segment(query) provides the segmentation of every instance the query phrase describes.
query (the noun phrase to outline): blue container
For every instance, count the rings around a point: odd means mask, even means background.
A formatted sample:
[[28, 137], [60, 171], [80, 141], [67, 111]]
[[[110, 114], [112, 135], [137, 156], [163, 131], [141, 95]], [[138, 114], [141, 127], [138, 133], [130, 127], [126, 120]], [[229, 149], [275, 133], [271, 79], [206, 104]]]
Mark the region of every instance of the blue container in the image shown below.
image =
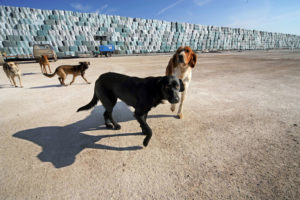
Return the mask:
[[115, 48], [114, 45], [100, 45], [99, 48], [100, 52], [114, 52]]

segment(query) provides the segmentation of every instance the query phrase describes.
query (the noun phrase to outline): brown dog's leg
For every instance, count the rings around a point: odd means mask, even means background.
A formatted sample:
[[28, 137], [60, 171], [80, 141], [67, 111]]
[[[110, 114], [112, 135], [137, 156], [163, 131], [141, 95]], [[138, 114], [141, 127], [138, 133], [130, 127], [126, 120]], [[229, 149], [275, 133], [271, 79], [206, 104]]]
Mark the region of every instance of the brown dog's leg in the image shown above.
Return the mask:
[[73, 75], [73, 78], [71, 82], [70, 81], [70, 86], [75, 80], [75, 75]]
[[14, 76], [12, 77], [11, 78], [13, 82], [13, 84], [16, 88], [17, 87], [16, 83], [14, 79]]
[[52, 73], [51, 70], [49, 62], [47, 65], [49, 69], [50, 73]]
[[181, 97], [180, 103], [177, 115], [179, 119], [182, 119], [183, 117], [182, 111], [183, 109], [183, 104], [187, 91], [187, 87], [188, 89], [189, 84], [188, 82], [184, 82], [184, 86], [185, 90], [182, 92]]
[[12, 85], [13, 85], [12, 78], [8, 75], [10, 74], [6, 73], [9, 80], [11, 84]]
[[58, 79], [61, 85], [63, 85], [62, 78], [60, 76]]
[[65, 78], [67, 77], [61, 77], [61, 81], [64, 86], [68, 86], [65, 84]]
[[176, 104], [171, 104], [171, 108], [170, 108], [172, 112], [174, 112], [176, 108]]
[[41, 72], [44, 73], [43, 66], [40, 62]]
[[57, 71], [57, 75], [59, 76], [59, 80], [62, 85], [67, 86], [65, 83], [65, 80], [67, 76], [66, 75], [64, 71], [60, 69]]
[[19, 74], [18, 77], [20, 83], [20, 87], [24, 87], [22, 85], [21, 79]]
[[81, 75], [84, 80], [85, 80], [87, 84], [91, 84], [91, 82], [88, 82], [86, 78], [85, 79], [84, 74]]
[[43, 68], [44, 73], [47, 73], [46, 66], [44, 63]]

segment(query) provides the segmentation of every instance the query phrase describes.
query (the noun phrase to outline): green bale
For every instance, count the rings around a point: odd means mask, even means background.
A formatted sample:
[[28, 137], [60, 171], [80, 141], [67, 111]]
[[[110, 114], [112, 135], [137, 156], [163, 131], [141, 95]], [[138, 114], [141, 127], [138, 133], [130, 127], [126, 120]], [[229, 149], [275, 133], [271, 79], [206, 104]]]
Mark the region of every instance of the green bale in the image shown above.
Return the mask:
[[80, 35], [77, 35], [75, 36], [76, 40], [85, 40], [85, 37]]
[[81, 46], [81, 41], [77, 40], [75, 40], [74, 43], [76, 46]]
[[16, 41], [11, 41], [5, 40], [7, 41], [2, 41], [3, 48], [4, 47], [17, 47], [17, 45]]
[[69, 47], [67, 46], [59, 46], [58, 49], [60, 52], [67, 52], [69, 49]]
[[106, 27], [101, 27], [100, 26], [99, 31], [108, 32], [108, 28]]
[[37, 33], [38, 36], [44, 36], [48, 35], [48, 31], [44, 30], [38, 30]]
[[44, 25], [41, 25], [42, 30], [46, 31], [51, 30], [51, 26], [46, 24], [42, 24]]
[[115, 28], [115, 32], [118, 32], [122, 33], [122, 28]]
[[58, 58], [62, 58], [65, 57], [65, 52], [56, 52], [56, 54]]
[[56, 25], [56, 21], [54, 20], [44, 20], [44, 24], [49, 25]]
[[20, 41], [21, 40], [20, 36], [16, 35], [7, 35], [7, 40], [12, 41]]
[[116, 45], [123, 46], [124, 44], [125, 43], [121, 41], [117, 41], [116, 44]]
[[34, 40], [37, 41], [46, 41], [46, 40], [45, 36], [34, 36]]
[[57, 15], [49, 15], [48, 17], [51, 21], [51, 19], [54, 20], [58, 20], [59, 18], [59, 16]]
[[96, 51], [95, 47], [93, 46], [87, 46], [88, 51]]
[[85, 23], [83, 22], [76, 22], [74, 23], [78, 26], [85, 26]]
[[82, 45], [91, 46], [92, 44], [92, 42], [90, 41], [81, 41]]
[[73, 52], [78, 51], [78, 46], [70, 46], [69, 49], [71, 51], [75, 51]]

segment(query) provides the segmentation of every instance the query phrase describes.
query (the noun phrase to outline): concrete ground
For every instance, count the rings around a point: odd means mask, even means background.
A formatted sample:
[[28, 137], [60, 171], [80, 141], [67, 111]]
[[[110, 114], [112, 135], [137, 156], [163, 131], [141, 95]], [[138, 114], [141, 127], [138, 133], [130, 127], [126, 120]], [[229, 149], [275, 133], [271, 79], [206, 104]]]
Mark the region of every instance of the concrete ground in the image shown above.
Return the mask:
[[[68, 59], [51, 62], [52, 71], [61, 64], [75, 64], [79, 61], [87, 60], [92, 63], [86, 74], [87, 79], [93, 83], [88, 85], [78, 76], [73, 86], [61, 87], [56, 77], [48, 78], [43, 76], [37, 63], [20, 63], [24, 88], [11, 87], [3, 71], [0, 75], [0, 199], [173, 199], [299, 199], [300, 191], [300, 51], [249, 51], [203, 54], [199, 54], [197, 63], [184, 105], [184, 118], [180, 120], [173, 117], [169, 104], [162, 104], [150, 111], [148, 122], [153, 131], [153, 136], [147, 148], [142, 147], [143, 136], [139, 125], [132, 115], [132, 109], [120, 101], [116, 106], [113, 114], [122, 127], [120, 131], [104, 129], [103, 110], [100, 101], [94, 109], [77, 113], [76, 110], [90, 101], [93, 95], [94, 83], [100, 74], [111, 71], [142, 77], [163, 75], [169, 59], [172, 55], [76, 59]], [[71, 82], [71, 75], [66, 82]]]

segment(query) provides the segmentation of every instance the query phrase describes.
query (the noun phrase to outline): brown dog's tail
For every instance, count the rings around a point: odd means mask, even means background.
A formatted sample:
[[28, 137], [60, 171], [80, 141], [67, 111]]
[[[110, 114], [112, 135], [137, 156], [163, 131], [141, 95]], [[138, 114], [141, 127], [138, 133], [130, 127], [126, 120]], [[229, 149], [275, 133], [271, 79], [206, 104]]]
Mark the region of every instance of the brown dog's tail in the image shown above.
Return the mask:
[[78, 112], [83, 110], [87, 110], [93, 107], [97, 104], [98, 100], [97, 96], [96, 95], [95, 93], [93, 97], [93, 98], [88, 104], [84, 106], [79, 108], [77, 111]]
[[58, 69], [59, 68], [57, 68], [54, 73], [51, 74], [43, 73], [43, 75], [49, 77], [50, 78], [54, 76], [55, 76], [56, 72], [57, 74]]

